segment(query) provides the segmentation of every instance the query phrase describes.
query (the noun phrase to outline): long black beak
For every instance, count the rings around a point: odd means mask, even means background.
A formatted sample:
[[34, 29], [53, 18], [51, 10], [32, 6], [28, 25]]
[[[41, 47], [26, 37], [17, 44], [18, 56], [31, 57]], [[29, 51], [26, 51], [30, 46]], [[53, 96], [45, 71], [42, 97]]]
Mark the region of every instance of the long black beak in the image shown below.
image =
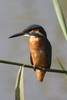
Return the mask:
[[17, 33], [9, 37], [10, 38], [12, 38], [24, 35], [26, 34], [21, 32], [19, 33]]
[[30, 36], [41, 37], [39, 34], [35, 33], [29, 33], [19, 32], [21, 33], [17, 33], [9, 37], [10, 38], [12, 38], [20, 36]]

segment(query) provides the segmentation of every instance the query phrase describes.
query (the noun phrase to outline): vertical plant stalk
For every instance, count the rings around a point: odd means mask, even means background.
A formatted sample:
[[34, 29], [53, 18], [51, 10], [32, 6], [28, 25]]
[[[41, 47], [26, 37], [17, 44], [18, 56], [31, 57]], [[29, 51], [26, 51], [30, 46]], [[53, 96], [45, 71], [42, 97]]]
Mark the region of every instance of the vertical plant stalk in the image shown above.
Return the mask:
[[24, 100], [24, 84], [23, 77], [24, 67], [20, 67], [18, 73], [16, 82], [15, 89], [15, 100]]
[[[57, 59], [58, 61], [60, 66], [64, 72], [65, 71], [66, 71], [65, 67], [64, 67], [58, 57]], [[67, 72], [65, 75], [66, 79], [67, 77]]]
[[64, 34], [66, 41], [67, 39], [67, 27], [63, 13], [60, 5], [59, 0], [53, 0], [53, 2], [57, 16], [62, 30]]

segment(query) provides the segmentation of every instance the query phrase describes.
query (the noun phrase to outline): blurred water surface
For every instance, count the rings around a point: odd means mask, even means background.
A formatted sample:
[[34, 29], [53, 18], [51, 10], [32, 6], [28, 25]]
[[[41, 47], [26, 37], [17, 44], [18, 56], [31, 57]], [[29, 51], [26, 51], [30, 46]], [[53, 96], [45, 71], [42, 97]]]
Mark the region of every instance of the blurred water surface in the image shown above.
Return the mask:
[[[42, 25], [45, 29], [47, 33], [48, 38], [50, 41], [52, 45], [53, 50], [52, 53], [53, 54], [52, 59], [52, 68], [56, 68], [60, 69], [59, 65], [57, 61], [57, 57], [59, 57], [59, 58], [66, 67], [67, 63], [67, 42], [64, 37], [62, 33], [62, 31], [60, 27], [57, 19], [52, 1], [53, 0], [0, 0], [0, 59], [3, 59], [13, 61], [21, 62], [25, 63], [30, 64], [29, 55], [29, 49], [28, 38], [26, 37], [20, 37], [13, 39], [8, 39], [9, 36], [22, 30], [28, 26], [32, 24], [37, 24]], [[24, 80], [25, 96], [25, 100], [67, 100], [67, 80], [65, 76], [61, 74], [49, 73], [47, 73], [44, 79], [43, 83], [39, 83], [36, 78], [36, 75], [34, 71], [30, 69], [25, 69], [24, 76]], [[14, 100], [14, 91], [15, 83], [17, 72], [19, 67], [9, 65], [1, 64], [0, 65], [0, 100]], [[64, 15], [67, 20], [67, 0], [60, 0]]]

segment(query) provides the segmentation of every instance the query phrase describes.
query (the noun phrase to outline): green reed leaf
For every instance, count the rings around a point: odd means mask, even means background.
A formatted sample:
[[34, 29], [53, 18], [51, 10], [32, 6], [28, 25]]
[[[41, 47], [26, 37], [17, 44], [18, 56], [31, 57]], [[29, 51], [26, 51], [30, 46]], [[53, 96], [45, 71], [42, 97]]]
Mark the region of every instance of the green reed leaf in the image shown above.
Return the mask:
[[23, 76], [24, 66], [23, 68], [21, 67], [20, 66], [18, 73], [16, 82], [15, 89], [15, 100], [24, 100], [24, 87], [23, 80]]
[[57, 16], [61, 27], [66, 40], [67, 40], [67, 27], [63, 13], [60, 5], [59, 0], [53, 0], [53, 2]]
[[[59, 62], [60, 66], [63, 70], [64, 71], [66, 71], [65, 67], [63, 65], [59, 59], [60, 58], [57, 58], [58, 62]], [[66, 75], [67, 77], [67, 72]]]

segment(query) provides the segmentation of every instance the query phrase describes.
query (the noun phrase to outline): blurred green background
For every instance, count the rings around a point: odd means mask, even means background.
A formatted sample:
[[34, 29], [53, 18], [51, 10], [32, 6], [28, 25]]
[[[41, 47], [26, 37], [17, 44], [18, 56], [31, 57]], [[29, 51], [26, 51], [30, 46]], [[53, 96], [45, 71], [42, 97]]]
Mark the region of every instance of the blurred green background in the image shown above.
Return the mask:
[[[65, 66], [67, 66], [67, 42], [64, 37], [62, 33], [62, 31], [58, 22], [55, 11], [52, 0], [0, 0], [0, 59], [2, 59], [12, 61], [22, 62], [28, 64], [30, 64], [29, 53], [29, 48], [28, 37], [20, 37], [13, 39], [8, 39], [9, 36], [21, 31], [22, 30], [28, 26], [32, 24], [37, 24], [42, 25], [45, 29], [47, 33], [48, 38], [50, 41], [52, 45], [52, 66], [50, 67], [60, 69], [57, 59], [57, 56], [63, 64]], [[65, 76], [61, 74], [51, 73], [47, 73], [42, 84], [37, 81], [36, 74], [33, 70], [29, 69], [25, 69], [24, 78], [25, 99], [26, 100], [67, 100], [67, 80]], [[14, 100], [14, 92], [16, 76], [18, 71], [18, 67], [9, 65], [1, 64], [0, 65], [0, 99], [3, 100]], [[65, 0], [60, 0], [60, 2], [65, 18], [66, 20], [67, 18], [67, 1]]]

